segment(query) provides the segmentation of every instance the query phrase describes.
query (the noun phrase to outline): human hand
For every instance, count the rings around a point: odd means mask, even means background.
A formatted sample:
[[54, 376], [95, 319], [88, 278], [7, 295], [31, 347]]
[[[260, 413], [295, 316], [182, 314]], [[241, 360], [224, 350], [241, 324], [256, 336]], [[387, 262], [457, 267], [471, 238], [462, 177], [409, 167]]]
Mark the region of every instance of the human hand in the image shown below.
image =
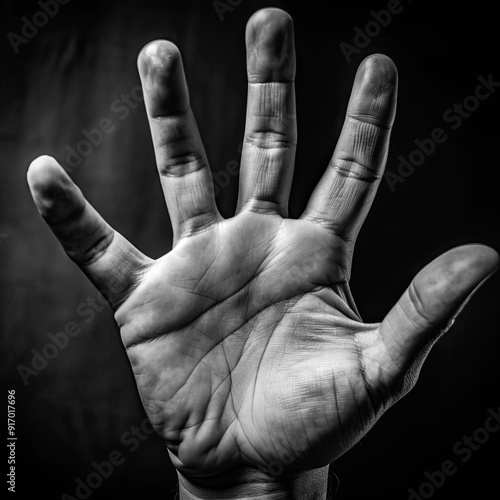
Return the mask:
[[[383, 55], [367, 57], [357, 72], [345, 123], [332, 160], [300, 219], [287, 219], [288, 198], [292, 179], [296, 139], [294, 88], [295, 60], [290, 16], [275, 8], [256, 12], [247, 26], [248, 108], [240, 177], [240, 193], [235, 217], [223, 220], [215, 204], [211, 174], [191, 110], [179, 52], [171, 42], [157, 41], [145, 47], [139, 57], [139, 67], [162, 186], [173, 227], [174, 248], [158, 260], [149, 259], [105, 223], [54, 159], [42, 156], [31, 164], [27, 177], [38, 208], [70, 256], [100, 290], [114, 291], [105, 295], [113, 309], [147, 415], [159, 435], [165, 440], [172, 461], [180, 474], [184, 496], [219, 498], [264, 493], [285, 499], [307, 471], [323, 468], [352, 447], [388, 408], [411, 389], [426, 356], [435, 341], [445, 331], [475, 288], [495, 270], [498, 260], [496, 252], [481, 245], [467, 245], [447, 252], [422, 270], [384, 320], [376, 325], [362, 323], [348, 286], [355, 239], [375, 195], [385, 164], [396, 104], [397, 74], [393, 63]], [[276, 465], [284, 472], [275, 476]]]

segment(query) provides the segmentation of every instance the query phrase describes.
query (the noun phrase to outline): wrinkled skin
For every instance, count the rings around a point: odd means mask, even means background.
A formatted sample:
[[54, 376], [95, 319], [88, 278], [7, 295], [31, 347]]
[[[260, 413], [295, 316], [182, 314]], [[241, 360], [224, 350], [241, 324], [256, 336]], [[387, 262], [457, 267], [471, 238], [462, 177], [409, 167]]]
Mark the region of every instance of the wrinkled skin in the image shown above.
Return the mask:
[[[492, 249], [479, 245], [469, 245], [450, 250], [423, 269], [385, 319], [379, 324], [363, 324], [355, 307], [348, 284], [355, 239], [373, 199], [384, 169], [396, 102], [397, 72], [391, 60], [379, 54], [366, 59], [358, 70], [343, 130], [331, 161], [300, 220], [287, 218], [288, 197], [293, 171], [296, 134], [293, 81], [295, 70], [292, 23], [288, 15], [276, 8], [256, 12], [247, 27], [249, 97], [238, 206], [235, 216], [225, 220], [217, 212], [208, 164], [191, 111], [179, 50], [168, 41], [155, 41], [144, 48], [138, 60], [160, 176], [174, 232], [174, 248], [155, 262], [141, 253], [103, 221], [54, 159], [45, 156], [33, 161], [27, 176], [37, 207], [72, 258], [100, 290], [107, 290], [147, 415], [168, 448], [174, 466], [186, 477], [199, 482], [240, 466], [270, 472], [279, 467], [292, 471], [314, 469], [328, 464], [357, 443], [384, 411], [412, 388], [427, 352], [477, 286], [496, 269], [498, 257]], [[384, 284], [366, 284], [372, 287], [383, 291]]]
[[[388, 393], [397, 372], [381, 343], [376, 346], [377, 362], [363, 358], [362, 350], [370, 346], [378, 336], [376, 325], [364, 325], [342, 297], [346, 295], [347, 284], [342, 266], [343, 242], [319, 225], [306, 221], [283, 219], [279, 216], [246, 211], [180, 243], [173, 251], [150, 266], [135, 289], [116, 314], [146, 410], [154, 426], [167, 442], [177, 466], [192, 468], [204, 474], [230, 467], [237, 461], [256, 467], [290, 456], [296, 457], [298, 467], [312, 468], [324, 465], [349, 448], [371, 424], [383, 403], [377, 393]], [[374, 375], [371, 381], [365, 377], [365, 372]], [[324, 255], [317, 248], [328, 248]]]

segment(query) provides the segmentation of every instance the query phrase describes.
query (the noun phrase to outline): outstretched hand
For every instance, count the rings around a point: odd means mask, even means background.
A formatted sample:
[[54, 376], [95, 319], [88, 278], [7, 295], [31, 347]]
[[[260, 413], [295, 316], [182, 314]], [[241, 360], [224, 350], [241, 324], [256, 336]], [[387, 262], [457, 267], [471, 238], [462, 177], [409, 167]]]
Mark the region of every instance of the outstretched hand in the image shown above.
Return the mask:
[[380, 54], [363, 60], [356, 76], [343, 128], [331, 161], [300, 219], [288, 219], [288, 200], [292, 179], [297, 136], [294, 89], [295, 62], [292, 21], [286, 13], [275, 8], [256, 12], [247, 26], [248, 105], [237, 210], [233, 218], [223, 219], [216, 208], [211, 172], [189, 103], [188, 92], [178, 49], [168, 41], [153, 41], [141, 51], [138, 62], [160, 178], [174, 232], [174, 249], [155, 261], [145, 256], [113, 229], [92, 208], [60, 165], [51, 157], [40, 157], [31, 164], [27, 177], [37, 207], [67, 252], [97, 287], [115, 291], [107, 297], [113, 309], [147, 415], [166, 444], [173, 463], [191, 494], [255, 479], [279, 491], [272, 482], [326, 466], [353, 446], [388, 408], [412, 388], [428, 350], [449, 325], [474, 289], [496, 269], [498, 256], [492, 249], [478, 244], [453, 249], [423, 268], [381, 324], [362, 323], [348, 286], [354, 242], [382, 178], [396, 106], [397, 72], [392, 60]]

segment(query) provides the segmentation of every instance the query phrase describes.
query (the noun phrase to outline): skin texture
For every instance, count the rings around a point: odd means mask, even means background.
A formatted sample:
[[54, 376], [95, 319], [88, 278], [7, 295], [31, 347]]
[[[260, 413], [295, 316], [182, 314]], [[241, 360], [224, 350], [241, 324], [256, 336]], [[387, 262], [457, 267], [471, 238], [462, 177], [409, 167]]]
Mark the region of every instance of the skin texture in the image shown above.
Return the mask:
[[284, 11], [265, 8], [253, 15], [247, 26], [248, 107], [237, 210], [233, 218], [223, 219], [216, 208], [210, 169], [192, 113], [179, 50], [170, 41], [153, 41], [140, 52], [138, 63], [160, 176], [174, 233], [174, 249], [155, 261], [145, 256], [109, 226], [87, 202], [57, 161], [45, 156], [33, 161], [27, 175], [36, 206], [68, 253], [106, 297], [113, 309], [147, 415], [159, 435], [165, 440], [171, 460], [179, 472], [182, 498], [312, 498], [324, 496], [325, 466], [346, 452], [368, 431], [385, 410], [412, 389], [427, 353], [480, 283], [493, 273], [499, 263], [496, 251], [481, 245], [468, 245], [448, 251], [421, 271], [382, 323], [364, 324], [356, 309], [348, 283], [355, 239], [373, 200], [384, 169], [397, 98], [397, 71], [392, 61], [384, 55], [372, 55], [361, 64], [354, 83], [343, 129], [331, 160], [303, 215], [297, 220], [287, 218], [297, 136], [294, 95], [295, 62], [292, 20]]

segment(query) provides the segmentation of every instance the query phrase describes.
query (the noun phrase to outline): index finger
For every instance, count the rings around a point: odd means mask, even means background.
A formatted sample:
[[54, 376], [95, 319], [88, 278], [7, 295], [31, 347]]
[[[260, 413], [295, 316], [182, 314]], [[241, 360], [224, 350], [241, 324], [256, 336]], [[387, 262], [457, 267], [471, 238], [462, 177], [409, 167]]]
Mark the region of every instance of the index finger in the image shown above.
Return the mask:
[[355, 239], [371, 205], [384, 170], [387, 157], [391, 129], [394, 121], [397, 95], [397, 70], [391, 59], [380, 54], [367, 57], [360, 65], [354, 83], [343, 128], [329, 166], [312, 195], [302, 217], [322, 224], [334, 231], [336, 235], [350, 241]]

